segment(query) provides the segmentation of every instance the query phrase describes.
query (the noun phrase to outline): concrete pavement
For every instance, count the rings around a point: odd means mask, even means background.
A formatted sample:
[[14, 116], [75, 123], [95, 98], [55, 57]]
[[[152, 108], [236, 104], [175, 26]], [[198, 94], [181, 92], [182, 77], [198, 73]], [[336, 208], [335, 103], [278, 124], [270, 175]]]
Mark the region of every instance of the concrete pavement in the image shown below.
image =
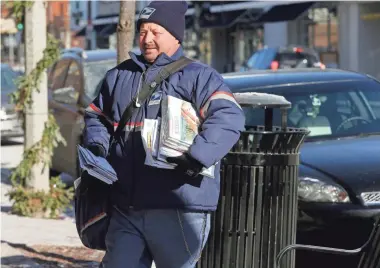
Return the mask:
[[[38, 245], [44, 245], [67, 246], [72, 247], [83, 246], [79, 238], [76, 230], [74, 214], [72, 209], [65, 212], [60, 220], [42, 219], [23, 217], [10, 214], [11, 202], [5, 195], [11, 188], [11, 184], [9, 179], [10, 169], [16, 167], [22, 158], [23, 148], [22, 140], [15, 141], [1, 146], [1, 152], [0, 156], [1, 164], [1, 252], [1, 267], [43, 267], [29, 258], [25, 257], [21, 251], [17, 249], [15, 245], [23, 245], [27, 246]], [[152, 268], [155, 268], [154, 263]]]
[[41, 267], [24, 256], [19, 250], [11, 246], [16, 244], [33, 245], [52, 245], [75, 246], [82, 246], [77, 234], [72, 211], [69, 211], [64, 215], [62, 220], [41, 219], [22, 217], [10, 214], [9, 211], [12, 204], [5, 194], [11, 189], [11, 184], [9, 178], [12, 168], [16, 167], [22, 158], [23, 148], [22, 139], [16, 139], [1, 145], [1, 237], [1, 257], [2, 267]]

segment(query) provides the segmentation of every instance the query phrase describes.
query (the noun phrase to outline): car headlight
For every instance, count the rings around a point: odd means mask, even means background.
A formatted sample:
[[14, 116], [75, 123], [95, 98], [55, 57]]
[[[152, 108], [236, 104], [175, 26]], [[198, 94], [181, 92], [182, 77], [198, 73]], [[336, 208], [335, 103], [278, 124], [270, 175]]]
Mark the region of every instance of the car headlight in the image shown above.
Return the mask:
[[315, 178], [305, 177], [300, 177], [298, 187], [298, 196], [300, 200], [308, 202], [323, 202], [342, 203], [346, 203], [350, 202], [348, 194], [343, 188], [338, 185], [334, 185], [326, 183], [320, 180]]

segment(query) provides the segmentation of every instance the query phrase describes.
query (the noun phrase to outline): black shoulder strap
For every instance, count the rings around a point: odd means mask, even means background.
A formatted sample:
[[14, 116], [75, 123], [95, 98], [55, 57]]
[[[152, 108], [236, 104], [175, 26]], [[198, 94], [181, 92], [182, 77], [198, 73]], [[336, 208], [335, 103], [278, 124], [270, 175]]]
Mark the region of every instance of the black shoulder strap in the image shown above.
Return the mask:
[[129, 104], [125, 110], [121, 118], [117, 128], [115, 131], [115, 135], [119, 134], [122, 130], [136, 109], [140, 108], [141, 104], [143, 104], [148, 97], [152, 94], [160, 83], [167, 78], [172, 74], [180, 70], [192, 62], [193, 60], [183, 56], [180, 59], [167, 65], [160, 70], [158, 74], [155, 78], [150, 84], [144, 83], [141, 88], [138, 94]]

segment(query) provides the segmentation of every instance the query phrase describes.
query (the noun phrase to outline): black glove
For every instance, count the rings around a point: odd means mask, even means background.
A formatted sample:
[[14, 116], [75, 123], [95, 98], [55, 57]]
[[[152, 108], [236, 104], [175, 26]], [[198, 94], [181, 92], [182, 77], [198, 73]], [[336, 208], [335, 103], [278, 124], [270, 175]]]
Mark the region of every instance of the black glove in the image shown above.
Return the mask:
[[94, 155], [99, 157], [103, 157], [105, 158], [106, 156], [106, 152], [104, 148], [100, 145], [89, 145], [87, 149], [91, 151]]
[[174, 163], [178, 165], [175, 168], [175, 169], [185, 173], [186, 174], [191, 177], [196, 177], [202, 171], [203, 167], [203, 165], [195, 159], [190, 156], [189, 154], [185, 153], [178, 157], [167, 157], [166, 160], [170, 163]]

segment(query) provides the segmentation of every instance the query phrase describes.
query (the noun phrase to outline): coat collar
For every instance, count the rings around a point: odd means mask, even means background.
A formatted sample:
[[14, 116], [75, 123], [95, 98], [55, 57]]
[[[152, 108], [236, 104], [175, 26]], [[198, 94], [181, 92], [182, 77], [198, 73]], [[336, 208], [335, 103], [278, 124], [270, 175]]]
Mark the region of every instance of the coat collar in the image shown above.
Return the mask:
[[[182, 56], [185, 54], [181, 45], [177, 50], [171, 57], [169, 56], [165, 53], [161, 53], [157, 58], [153, 64], [150, 66], [155, 67], [161, 67], [166, 65], [177, 60]], [[142, 55], [137, 55], [133, 52], [129, 52], [130, 57], [144, 72], [147, 68], [147, 63]]]

